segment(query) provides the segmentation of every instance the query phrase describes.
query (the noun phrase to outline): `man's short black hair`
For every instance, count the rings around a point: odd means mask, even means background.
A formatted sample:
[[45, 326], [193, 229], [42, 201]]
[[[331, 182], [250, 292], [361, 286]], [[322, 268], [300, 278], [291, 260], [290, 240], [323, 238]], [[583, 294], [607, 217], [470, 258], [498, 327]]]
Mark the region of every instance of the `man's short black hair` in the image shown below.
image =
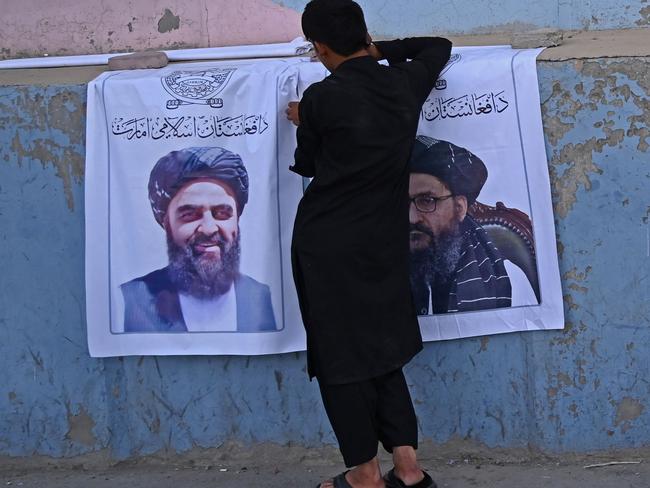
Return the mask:
[[363, 12], [360, 6], [352, 0], [311, 0], [306, 6], [302, 16], [302, 27], [305, 37], [311, 42], [315, 41], [323, 43], [339, 55], [348, 56], [367, 46], [367, 29]]

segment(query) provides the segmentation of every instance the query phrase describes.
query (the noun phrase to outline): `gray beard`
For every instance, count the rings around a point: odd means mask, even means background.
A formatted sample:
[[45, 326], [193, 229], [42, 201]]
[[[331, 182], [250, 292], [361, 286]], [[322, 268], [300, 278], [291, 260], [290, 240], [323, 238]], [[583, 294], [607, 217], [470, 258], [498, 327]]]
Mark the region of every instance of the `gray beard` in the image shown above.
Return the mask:
[[424, 249], [411, 252], [410, 266], [412, 280], [420, 282], [423, 280], [427, 283], [431, 283], [435, 280], [445, 282], [450, 280], [454, 274], [462, 253], [462, 248], [463, 238], [458, 226], [452, 232], [436, 237], [431, 236], [431, 245]]
[[221, 259], [217, 260], [207, 258], [203, 256], [195, 256], [191, 245], [180, 246], [175, 243], [168, 231], [167, 238], [169, 265], [169, 277], [179, 292], [200, 299], [209, 299], [221, 296], [228, 292], [239, 273], [240, 253], [240, 237], [239, 233], [234, 241], [230, 244], [217, 236], [209, 238], [217, 241], [221, 251]]

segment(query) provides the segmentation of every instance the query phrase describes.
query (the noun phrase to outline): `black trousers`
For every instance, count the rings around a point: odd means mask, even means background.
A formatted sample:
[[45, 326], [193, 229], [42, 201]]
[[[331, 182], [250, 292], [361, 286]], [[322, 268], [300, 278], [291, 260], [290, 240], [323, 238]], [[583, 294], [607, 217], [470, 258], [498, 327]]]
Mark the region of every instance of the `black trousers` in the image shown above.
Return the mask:
[[360, 382], [346, 384], [330, 385], [319, 383], [324, 406], [336, 437], [346, 466], [353, 467], [369, 461], [377, 455], [379, 441], [388, 452], [399, 446], [411, 446], [417, 450], [418, 437], [417, 422], [409, 391], [402, 370], [399, 369], [385, 375]]

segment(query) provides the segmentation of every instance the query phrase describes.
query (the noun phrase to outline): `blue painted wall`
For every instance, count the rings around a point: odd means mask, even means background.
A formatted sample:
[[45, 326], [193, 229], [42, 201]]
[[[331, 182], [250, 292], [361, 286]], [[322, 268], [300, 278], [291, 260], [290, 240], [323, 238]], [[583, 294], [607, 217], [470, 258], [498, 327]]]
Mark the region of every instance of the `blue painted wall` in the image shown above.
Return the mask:
[[[0, 455], [66, 457], [105, 449], [117, 460], [164, 450], [178, 452], [197, 447], [216, 447], [228, 439], [245, 443], [272, 442], [316, 446], [334, 442], [314, 384], [306, 381], [304, 353], [257, 357], [143, 357], [92, 359], [87, 354], [84, 309], [83, 252], [83, 182], [85, 85], [60, 85], [45, 87], [0, 87], [0, 450]], [[542, 62], [538, 66], [547, 149], [550, 165], [567, 323], [565, 331], [531, 332], [427, 344], [424, 351], [407, 367], [423, 438], [441, 443], [456, 438], [475, 440], [491, 446], [518, 447], [531, 446], [554, 452], [650, 446], [650, 224], [650, 166], [649, 162], [650, 76], [646, 57], [591, 61]]]
[[[357, 0], [365, 10], [368, 27], [374, 35], [384, 37], [440, 34], [470, 34], [518, 31], [546, 28], [567, 30], [636, 28], [650, 26], [650, 5], [644, 0], [545, 0], [534, 2], [525, 2], [518, 0], [489, 0], [459, 1], [410, 0], [406, 2], [386, 0]], [[308, 0], [272, 0], [279, 4], [290, 7], [302, 12]]]

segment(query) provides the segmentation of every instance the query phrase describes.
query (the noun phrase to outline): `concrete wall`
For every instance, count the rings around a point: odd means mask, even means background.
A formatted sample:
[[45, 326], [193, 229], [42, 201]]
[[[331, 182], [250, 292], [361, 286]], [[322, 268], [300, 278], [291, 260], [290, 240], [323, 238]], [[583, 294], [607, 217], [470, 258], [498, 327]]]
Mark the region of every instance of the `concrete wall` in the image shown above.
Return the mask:
[[[287, 41], [301, 34], [299, 18], [307, 0], [124, 0], [113, 2], [102, 0], [49, 0], [4, 0], [2, 6], [2, 23], [0, 27], [0, 59], [51, 55], [117, 52], [151, 49], [166, 49], [277, 42]], [[376, 37], [388, 37], [432, 34], [476, 34], [527, 31], [544, 28], [570, 30], [626, 29], [650, 26], [650, 4], [645, 0], [545, 0], [534, 2], [523, 2], [519, 0], [485, 0], [450, 2], [423, 0], [396, 1], [392, 0], [359, 0], [366, 12], [369, 28]]]
[[[45, 70], [42, 85], [0, 85], [0, 403], [0, 455], [65, 457], [103, 450], [118, 460], [160, 451], [181, 452], [196, 447], [215, 447], [230, 439], [245, 443], [272, 442], [316, 446], [334, 442], [315, 387], [306, 380], [304, 353], [257, 357], [144, 357], [89, 359], [85, 333], [83, 262], [83, 203], [85, 84], [48, 84]], [[416, 405], [422, 437], [440, 443], [459, 438], [505, 447], [534, 447], [553, 452], [588, 451], [650, 445], [650, 285], [650, 166], [648, 162], [650, 106], [650, 57], [540, 62], [538, 68], [564, 289], [567, 326], [566, 331], [532, 332], [428, 344], [407, 370]]]
[[123, 0], [112, 2], [104, 0], [53, 0], [46, 2], [39, 0], [4, 0], [2, 7], [2, 24], [0, 28], [0, 59], [56, 55], [86, 54], [154, 49], [169, 49], [278, 42], [284, 42], [300, 35], [300, 13], [267, 0]]
[[[433, 32], [460, 34], [477, 34], [531, 30], [546, 28], [567, 30], [631, 28], [650, 25], [650, 7], [646, 0], [543, 0], [535, 2], [512, 0], [437, 1], [425, 0], [392, 1], [388, 0], [358, 0], [364, 9], [369, 27], [376, 34], [388, 37], [412, 35], [424, 35]], [[308, 0], [276, 0], [282, 4], [301, 10]]]
[[[66, 457], [103, 450], [118, 460], [165, 450], [172, 452], [219, 445], [228, 440], [317, 446], [334, 442], [314, 385], [306, 380], [304, 354], [256, 357], [150, 357], [89, 359], [85, 333], [83, 190], [84, 166], [85, 76], [74, 70], [37, 70], [19, 75], [0, 73], [0, 455]], [[648, 162], [650, 106], [649, 57], [621, 57], [609, 59], [542, 61], [538, 65], [547, 151], [550, 163], [567, 323], [566, 331], [521, 333], [429, 344], [407, 369], [424, 438], [440, 443], [459, 438], [505, 447], [531, 446], [555, 452], [650, 446], [650, 385], [650, 166]], [[305, 0], [215, 0], [135, 2], [6, 0], [3, 5], [0, 33], [0, 57], [79, 53], [283, 41], [299, 35], [299, 14]], [[397, 1], [362, 1], [373, 34], [389, 37], [414, 34], [500, 32], [538, 28], [587, 29], [643, 27], [650, 23], [650, 5], [644, 0], [623, 3], [611, 0], [519, 2], [513, 0], [466, 2]], [[629, 45], [649, 45], [647, 35]]]

